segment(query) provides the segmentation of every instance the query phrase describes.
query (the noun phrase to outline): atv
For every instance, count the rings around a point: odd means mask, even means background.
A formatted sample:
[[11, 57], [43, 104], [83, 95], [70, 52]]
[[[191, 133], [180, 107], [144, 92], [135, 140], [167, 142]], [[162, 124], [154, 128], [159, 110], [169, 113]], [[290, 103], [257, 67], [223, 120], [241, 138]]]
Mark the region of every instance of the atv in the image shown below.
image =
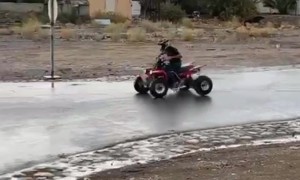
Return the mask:
[[200, 95], [203, 96], [207, 95], [211, 92], [213, 87], [213, 83], [211, 79], [204, 75], [200, 75], [201, 69], [207, 65], [201, 66], [195, 66], [191, 63], [186, 64], [181, 66], [181, 70], [178, 74], [174, 72], [174, 76], [178, 79], [177, 80], [176, 84], [171, 85], [169, 82], [169, 78], [166, 71], [163, 69], [166, 65], [167, 61], [164, 61], [162, 57], [160, 56], [156, 58], [157, 60], [153, 67], [148, 69], [144, 70], [144, 73], [137, 76], [134, 82], [134, 87], [136, 91], [140, 94], [146, 94], [150, 91], [151, 95], [156, 98], [162, 98], [167, 95], [169, 88], [175, 92], [182, 91], [186, 91], [192, 88]]

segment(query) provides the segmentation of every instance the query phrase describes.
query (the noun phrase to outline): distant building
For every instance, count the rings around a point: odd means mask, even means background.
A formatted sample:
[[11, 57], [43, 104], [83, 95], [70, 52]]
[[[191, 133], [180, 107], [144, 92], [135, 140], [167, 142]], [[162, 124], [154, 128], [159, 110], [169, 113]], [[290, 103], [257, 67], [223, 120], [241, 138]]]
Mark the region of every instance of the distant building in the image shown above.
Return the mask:
[[90, 9], [90, 16], [93, 17], [96, 13], [101, 12], [114, 12], [124, 16], [130, 19], [132, 18], [132, 0], [87, 0], [89, 1]]
[[[263, 3], [261, 2], [260, 1], [257, 5], [258, 12], [264, 14], [274, 14], [278, 13], [278, 10], [267, 7], [264, 7]], [[291, 15], [300, 15], [300, 0], [297, 0], [297, 6], [296, 10], [290, 10], [289, 13]]]

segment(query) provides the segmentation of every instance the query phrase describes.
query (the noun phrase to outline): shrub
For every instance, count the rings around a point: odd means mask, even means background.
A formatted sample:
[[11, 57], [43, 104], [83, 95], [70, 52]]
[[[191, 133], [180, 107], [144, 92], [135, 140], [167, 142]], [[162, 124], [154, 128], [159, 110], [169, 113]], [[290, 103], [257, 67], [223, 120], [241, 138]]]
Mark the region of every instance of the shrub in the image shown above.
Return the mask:
[[191, 29], [184, 29], [182, 32], [182, 39], [185, 41], [190, 41], [194, 40], [194, 31]]
[[243, 26], [242, 26], [238, 28], [237, 27], [236, 32], [239, 34], [246, 35], [250, 37], [269, 37], [275, 34], [277, 30], [275, 28], [269, 27], [260, 28], [254, 27], [247, 28]]
[[277, 30], [274, 28], [270, 28], [266, 27], [262, 28], [258, 28], [252, 27], [254, 28], [251, 28], [250, 32], [250, 36], [257, 37], [269, 37], [275, 34]]
[[77, 16], [73, 14], [66, 13], [62, 13], [58, 16], [57, 20], [60, 22], [65, 24], [66, 23], [71, 23], [75, 24], [77, 20]]
[[266, 27], [271, 28], [275, 28], [275, 27], [274, 23], [273, 23], [269, 21], [266, 23]]
[[230, 19], [232, 20], [226, 21], [225, 26], [235, 28], [242, 26], [241, 25], [239, 18], [235, 16], [234, 16]]
[[115, 24], [113, 23], [111, 24], [104, 29], [105, 32], [110, 33], [110, 36], [113, 41], [119, 41], [121, 39], [123, 31], [124, 33], [127, 27], [128, 27], [127, 24], [123, 23], [121, 23]]
[[131, 21], [130, 20], [126, 20], [124, 23], [125, 28], [129, 28], [131, 25]]
[[62, 39], [69, 40], [73, 38], [75, 38], [75, 36], [76, 34], [74, 29], [65, 28], [61, 30], [60, 35]]
[[38, 32], [38, 34], [37, 32], [33, 38], [33, 40], [42, 40], [47, 39], [51, 36], [48, 35], [50, 35], [48, 30], [42, 29], [41, 28]]
[[288, 14], [289, 10], [295, 10], [297, 5], [297, 0], [263, 0], [263, 3], [265, 7], [270, 7], [268, 8], [276, 9], [278, 10], [280, 14]]
[[257, 9], [256, 5], [257, 1], [255, 0], [208, 0], [204, 0], [205, 2], [206, 7], [211, 15], [214, 16], [218, 17], [223, 20], [227, 20], [232, 18], [234, 16], [245, 18], [256, 15], [257, 13]]
[[128, 19], [128, 18], [120, 14], [112, 12], [104, 12], [104, 13], [100, 11], [96, 12], [93, 16], [94, 19], [110, 19], [112, 23], [125, 23]]
[[143, 28], [145, 28], [146, 31], [151, 33], [159, 30], [159, 28], [158, 24], [155, 23], [148, 20], [142, 20], [144, 21], [140, 21], [142, 22], [140, 23]]
[[146, 30], [143, 28], [138, 27], [130, 29], [129, 29], [127, 33], [128, 35], [128, 40], [132, 42], [142, 42], [146, 40]]
[[161, 6], [161, 17], [163, 20], [167, 20], [173, 22], [178, 22], [185, 16], [185, 12], [183, 11], [179, 5], [175, 5], [171, 3], [163, 3]]
[[31, 18], [29, 19], [23, 23], [21, 29], [20, 28], [21, 34], [24, 38], [34, 38], [35, 34], [37, 34], [41, 32], [41, 27], [40, 27], [41, 25], [39, 21], [35, 18]]
[[9, 35], [13, 34], [13, 31], [10, 29], [4, 28], [0, 28], [0, 35]]
[[12, 30], [14, 34], [19, 34], [20, 36], [22, 32], [21, 31], [21, 27], [19, 26], [14, 26], [10, 28], [12, 29], [10, 30]]
[[172, 31], [171, 29], [170, 31], [168, 31], [166, 35], [167, 39], [171, 40], [175, 39], [178, 35], [175, 29], [175, 32], [174, 30]]
[[193, 28], [194, 26], [192, 20], [188, 18], [183, 18], [181, 22], [184, 27], [189, 28]]
[[174, 25], [172, 22], [168, 21], [162, 21], [158, 22], [158, 24], [160, 27], [168, 29], [169, 28], [173, 27]]
[[116, 23], [118, 24], [113, 23], [109, 25], [110, 26], [105, 27], [104, 31], [108, 33], [121, 32], [119, 33], [124, 32], [125, 28], [126, 30], [126, 25], [123, 23]]
[[204, 36], [205, 32], [205, 30], [203, 29], [195, 29], [194, 32], [197, 37], [201, 37]]

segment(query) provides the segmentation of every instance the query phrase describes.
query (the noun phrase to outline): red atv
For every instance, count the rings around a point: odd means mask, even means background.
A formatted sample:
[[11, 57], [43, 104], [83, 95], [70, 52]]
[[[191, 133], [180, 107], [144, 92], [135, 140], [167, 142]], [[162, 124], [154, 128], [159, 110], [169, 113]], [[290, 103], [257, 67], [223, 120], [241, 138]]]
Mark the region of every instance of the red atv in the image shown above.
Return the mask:
[[199, 95], [204, 96], [208, 94], [212, 91], [213, 85], [212, 80], [208, 77], [200, 74], [201, 68], [205, 66], [195, 66], [191, 64], [186, 64], [181, 66], [181, 72], [178, 74], [174, 72], [174, 76], [177, 77], [178, 83], [174, 86], [171, 87], [169, 83], [169, 77], [164, 69], [166, 62], [162, 58], [158, 57], [156, 62], [153, 68], [146, 69], [143, 74], [139, 75], [136, 79], [134, 83], [134, 87], [137, 92], [141, 94], [147, 94], [150, 89], [150, 94], [156, 98], [163, 98], [171, 88], [174, 92], [178, 92], [180, 90], [188, 90], [192, 87]]

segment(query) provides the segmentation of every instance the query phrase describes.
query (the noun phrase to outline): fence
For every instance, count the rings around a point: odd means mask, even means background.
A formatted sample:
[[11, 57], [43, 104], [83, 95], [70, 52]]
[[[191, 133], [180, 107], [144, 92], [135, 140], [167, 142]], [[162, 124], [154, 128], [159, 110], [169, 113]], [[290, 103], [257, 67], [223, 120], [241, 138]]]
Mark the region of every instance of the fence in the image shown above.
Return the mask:
[[21, 13], [24, 13], [32, 11], [35, 12], [43, 12], [44, 8], [44, 4], [40, 3], [15, 3], [5, 2], [1, 2], [0, 5], [0, 11], [9, 11]]

